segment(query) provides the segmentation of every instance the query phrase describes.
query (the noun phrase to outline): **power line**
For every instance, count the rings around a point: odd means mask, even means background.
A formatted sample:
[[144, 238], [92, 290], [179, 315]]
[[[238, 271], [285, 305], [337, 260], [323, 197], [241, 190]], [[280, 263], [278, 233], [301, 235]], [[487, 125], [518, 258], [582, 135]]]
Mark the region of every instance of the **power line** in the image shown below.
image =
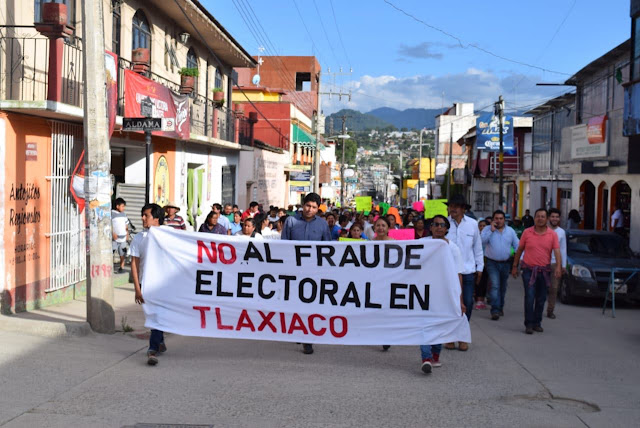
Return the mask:
[[340, 43], [343, 51], [347, 60], [350, 69], [352, 68], [350, 59], [348, 55], [347, 51], [343, 42], [343, 37], [342, 39], [340, 28], [337, 22], [336, 16], [333, 3], [333, 0], [330, 0], [330, 4], [334, 21], [339, 38]]
[[[209, 46], [205, 39], [186, 12], [177, 0], [174, 0], [175, 3], [181, 11], [185, 17], [191, 25], [203, 44], [206, 48], [209, 53], [219, 65], [223, 64], [222, 62]], [[230, 79], [244, 96], [251, 105], [256, 111], [265, 121], [270, 126], [283, 138], [290, 141], [289, 137], [284, 136], [278, 127], [277, 129], [271, 122], [249, 98], [245, 92], [238, 84], [237, 80], [230, 75], [229, 77]]]
[[395, 5], [388, 0], [382, 0], [386, 3], [401, 13], [425, 26], [441, 33], [457, 41], [461, 48], [466, 49], [470, 47], [502, 60], [527, 67], [551, 73], [570, 76], [571, 74], [552, 70], [541, 67], [516, 60], [497, 54], [474, 43], [468, 44], [464, 44], [462, 39], [442, 29], [432, 25], [418, 18]]
[[320, 24], [330, 49], [331, 53], [336, 62], [338, 66], [340, 62], [337, 57], [335, 53], [335, 51], [332, 44], [330, 40], [322, 19], [321, 14], [317, 6], [316, 0], [313, 0], [314, 7], [318, 15]]
[[[254, 20], [247, 8], [242, 2], [242, 0], [232, 0], [241, 17], [259, 45], [264, 45], [268, 49], [274, 51], [274, 61], [276, 67], [288, 84], [295, 88], [295, 83], [292, 84], [293, 80], [289, 76], [290, 72], [287, 68], [288, 73], [284, 73], [282, 69], [278, 64], [278, 60], [286, 69], [286, 67], [280, 58], [273, 44], [264, 30], [251, 6], [247, 3], [256, 20]], [[302, 98], [294, 91], [290, 91], [290, 95], [301, 107], [305, 107], [313, 111], [314, 110], [313, 106], [308, 99]], [[262, 30], [262, 34], [258, 28], [258, 25]], [[243, 10], [239, 9], [242, 5]]]
[[[319, 54], [321, 52], [320, 51], [316, 45], [310, 31], [309, 31], [308, 27], [300, 10], [296, 1], [297, 0], [292, 0], [293, 3], [307, 33], [309, 37], [313, 47]], [[326, 65], [326, 61], [322, 61], [325, 62]]]

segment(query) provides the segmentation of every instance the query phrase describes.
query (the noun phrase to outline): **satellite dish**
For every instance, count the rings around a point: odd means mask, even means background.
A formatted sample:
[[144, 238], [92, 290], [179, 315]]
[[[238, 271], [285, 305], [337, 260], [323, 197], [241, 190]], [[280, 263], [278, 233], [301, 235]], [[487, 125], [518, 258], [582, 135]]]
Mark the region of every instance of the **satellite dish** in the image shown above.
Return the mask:
[[355, 171], [352, 169], [345, 169], [344, 172], [344, 177], [347, 178], [353, 177], [355, 175]]
[[259, 74], [255, 74], [252, 79], [252, 83], [256, 86], [258, 86], [260, 82], [260, 78], [261, 79]]

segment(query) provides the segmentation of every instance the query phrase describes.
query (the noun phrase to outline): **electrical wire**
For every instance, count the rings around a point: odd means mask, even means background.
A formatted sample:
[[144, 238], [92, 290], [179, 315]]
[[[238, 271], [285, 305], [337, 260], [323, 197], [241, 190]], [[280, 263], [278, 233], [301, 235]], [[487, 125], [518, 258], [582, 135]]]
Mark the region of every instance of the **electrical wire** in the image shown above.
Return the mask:
[[[232, 0], [241, 17], [254, 37], [257, 43], [264, 46], [271, 51], [275, 51], [272, 58], [275, 66], [279, 71], [281, 76], [287, 83], [290, 87], [295, 88], [296, 84], [290, 77], [290, 72], [278, 54], [273, 44], [266, 33], [253, 9], [248, 2], [246, 7], [241, 0]], [[316, 110], [310, 100], [303, 98], [295, 91], [289, 91], [288, 93], [295, 101], [299, 106], [307, 108], [311, 111]], [[287, 70], [286, 74], [282, 69], [283, 66]], [[262, 34], [258, 28], [258, 25], [262, 30]], [[252, 9], [250, 14], [249, 8]], [[251, 15], [252, 12], [255, 20]], [[282, 64], [282, 67], [278, 63]]]
[[352, 68], [350, 59], [344, 44], [339, 25], [338, 25], [336, 16], [333, 3], [333, 0], [329, 0], [332, 12], [334, 23], [335, 24], [339, 39], [343, 52], [350, 68], [351, 69]]
[[507, 62], [509, 62], [531, 68], [555, 74], [571, 76], [569, 75], [571, 74], [552, 70], [541, 67], [516, 60], [497, 54], [474, 43], [464, 44], [462, 39], [442, 29], [432, 25], [409, 13], [387, 0], [382, 0], [387, 4], [401, 13], [425, 26], [441, 33], [457, 41], [461, 48], [466, 49], [470, 47]]
[[319, 20], [322, 29], [326, 39], [332, 55], [337, 64], [341, 63], [340, 62], [337, 57], [335, 53], [335, 51], [332, 44], [330, 40], [320, 12], [317, 5], [316, 0], [313, 0], [314, 7], [317, 13]]
[[[185, 17], [191, 25], [205, 47], [214, 60], [220, 65], [222, 65], [222, 62], [209, 46], [205, 39], [186, 12], [178, 0], [174, 0], [175, 3], [181, 11]], [[290, 141], [289, 137], [284, 136], [278, 127], [277, 129], [271, 122], [249, 98], [245, 92], [238, 84], [237, 80], [230, 75], [229, 77], [238, 89], [245, 97], [249, 103], [256, 111], [265, 121], [270, 126], [283, 138], [288, 141]]]

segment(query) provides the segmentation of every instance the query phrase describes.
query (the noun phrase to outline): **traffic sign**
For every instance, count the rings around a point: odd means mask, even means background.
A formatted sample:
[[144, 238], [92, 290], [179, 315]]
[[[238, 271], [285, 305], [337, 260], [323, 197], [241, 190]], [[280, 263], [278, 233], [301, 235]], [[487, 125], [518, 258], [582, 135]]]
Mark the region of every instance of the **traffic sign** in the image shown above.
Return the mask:
[[133, 131], [175, 131], [175, 118], [123, 118], [123, 124], [122, 131], [130, 132]]

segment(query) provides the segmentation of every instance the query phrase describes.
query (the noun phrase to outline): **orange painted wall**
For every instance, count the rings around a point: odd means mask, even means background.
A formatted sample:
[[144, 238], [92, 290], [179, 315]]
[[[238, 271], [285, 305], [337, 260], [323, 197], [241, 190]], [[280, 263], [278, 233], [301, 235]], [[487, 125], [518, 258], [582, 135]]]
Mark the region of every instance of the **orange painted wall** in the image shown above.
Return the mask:
[[[6, 124], [5, 159], [4, 172], [5, 178], [3, 203], [5, 264], [6, 274], [2, 288], [2, 312], [24, 310], [26, 302], [43, 298], [49, 281], [49, 247], [48, 238], [44, 235], [49, 231], [50, 219], [50, 203], [49, 184], [46, 178], [50, 170], [51, 129], [46, 120], [29, 116], [0, 113], [0, 119], [4, 119]], [[27, 143], [37, 145], [37, 160], [26, 160]]]

